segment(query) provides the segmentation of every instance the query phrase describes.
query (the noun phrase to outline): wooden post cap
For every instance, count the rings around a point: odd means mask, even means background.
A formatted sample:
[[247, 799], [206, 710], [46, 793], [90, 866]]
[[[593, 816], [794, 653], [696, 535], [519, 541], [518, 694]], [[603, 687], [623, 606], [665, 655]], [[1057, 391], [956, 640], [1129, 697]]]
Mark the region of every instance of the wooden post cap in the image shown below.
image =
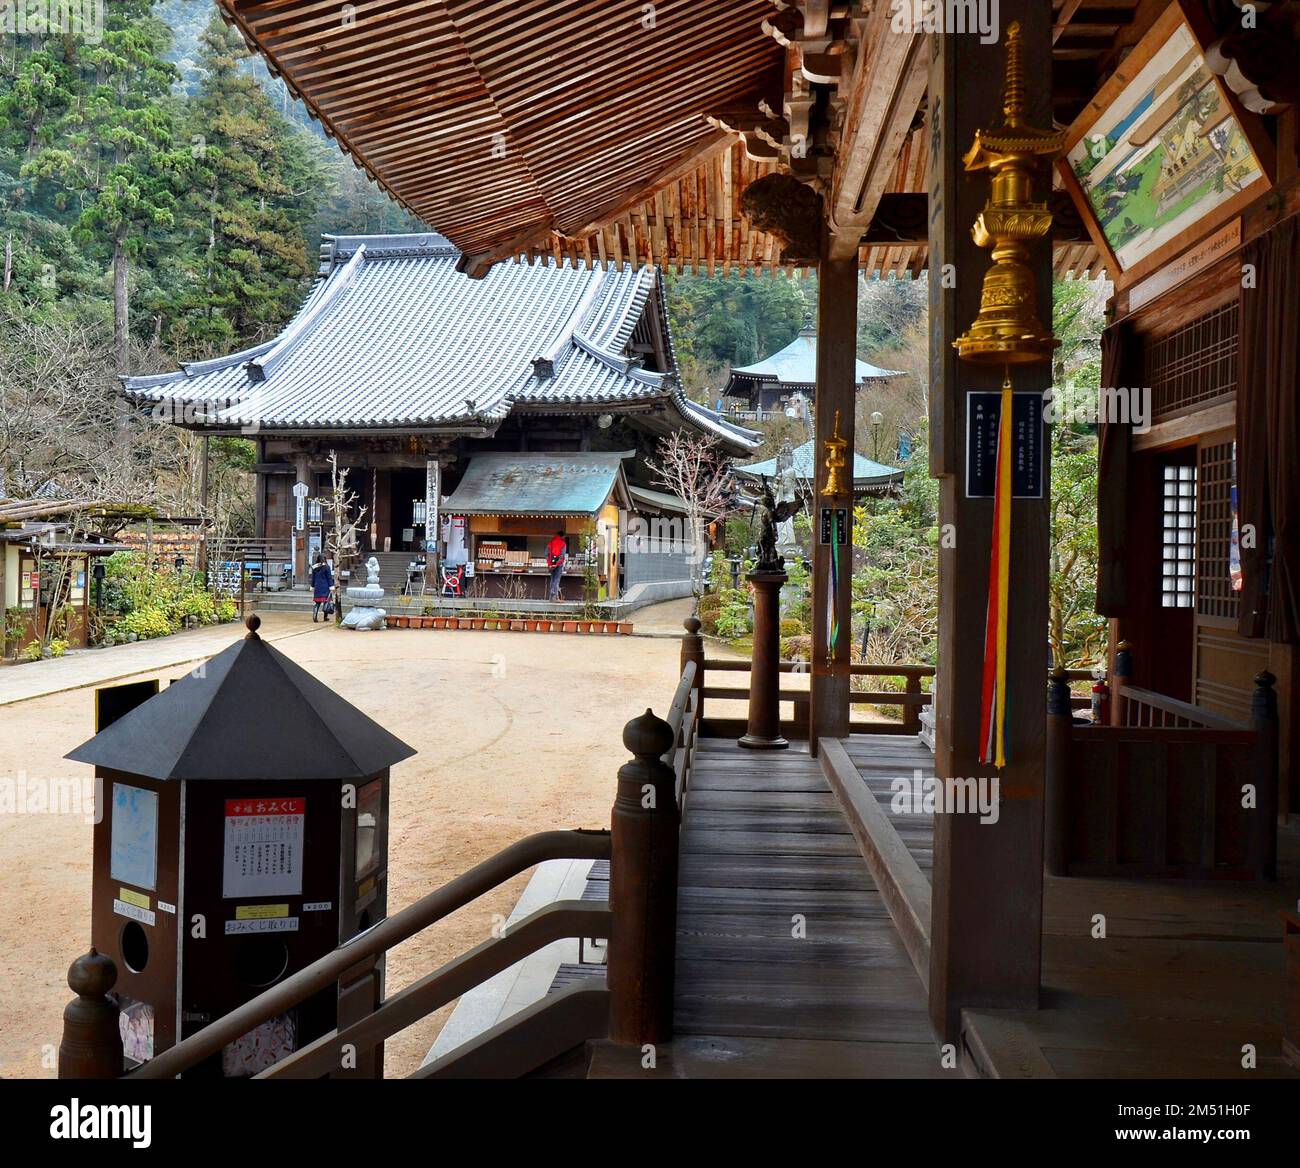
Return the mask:
[[74, 960], [69, 969], [67, 977], [67, 985], [79, 996], [85, 998], [100, 998], [109, 992], [116, 983], [118, 972], [114, 961], [108, 956], [99, 954], [92, 946], [88, 953]]
[[1269, 671], [1266, 669], [1256, 675], [1254, 679], [1254, 684], [1259, 687], [1264, 688], [1270, 688], [1274, 686], [1277, 678]]
[[258, 630], [262, 622], [259, 616], [255, 613], [248, 616], [245, 623], [249, 631], [247, 635], [247, 639], [259, 639]]
[[700, 628], [702, 627], [701, 622], [697, 616], [691, 615], [686, 618], [683, 622], [683, 626], [688, 634], [693, 636], [699, 633]]
[[644, 714], [630, 720], [625, 726], [623, 733], [623, 744], [637, 759], [658, 759], [674, 744], [674, 736], [671, 726], [665, 721], [656, 716], [648, 707]]

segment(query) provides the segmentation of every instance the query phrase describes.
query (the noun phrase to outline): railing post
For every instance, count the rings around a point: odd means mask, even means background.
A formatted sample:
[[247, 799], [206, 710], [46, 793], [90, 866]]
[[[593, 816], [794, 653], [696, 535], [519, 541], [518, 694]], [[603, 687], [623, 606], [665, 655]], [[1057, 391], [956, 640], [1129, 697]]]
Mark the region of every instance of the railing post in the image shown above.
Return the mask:
[[696, 670], [693, 686], [696, 691], [697, 705], [697, 717], [702, 719], [704, 715], [704, 703], [703, 690], [705, 682], [705, 663], [704, 640], [700, 634], [701, 622], [695, 614], [686, 618], [683, 624], [686, 631], [681, 639], [679, 672], [684, 672], [688, 662], [695, 662]]
[[117, 980], [116, 965], [110, 957], [100, 954], [92, 947], [87, 954], [75, 960], [70, 967], [67, 978], [68, 985], [78, 996], [65, 1007], [63, 1032], [58, 1054], [58, 1078], [63, 1079], [117, 1079], [123, 1075], [123, 1048], [119, 1025], [119, 1007], [106, 996]]
[[1251, 711], [1251, 723], [1256, 735], [1251, 777], [1256, 789], [1257, 810], [1253, 822], [1251, 855], [1260, 878], [1276, 880], [1278, 809], [1278, 749], [1279, 733], [1277, 700], [1274, 686], [1276, 679], [1271, 672], [1264, 670], [1256, 676]]
[[787, 576], [783, 571], [756, 570], [746, 577], [754, 589], [754, 626], [747, 731], [739, 740], [739, 745], [749, 749], [783, 749], [789, 746], [781, 732], [780, 706], [779, 595]]
[[1045, 759], [1044, 820], [1045, 827], [1044, 850], [1044, 866], [1047, 873], [1056, 876], [1067, 876], [1066, 831], [1068, 772], [1072, 720], [1071, 697], [1067, 673], [1058, 668], [1049, 673]]
[[[903, 722], [905, 733], [913, 735], [920, 733], [921, 726], [920, 719], [920, 706], [909, 703], [904, 705], [903, 714]], [[921, 680], [919, 676], [908, 674], [905, 680], [905, 693], [909, 696], [918, 696], [922, 694]]]
[[1114, 670], [1114, 679], [1111, 698], [1111, 726], [1127, 726], [1127, 700], [1122, 691], [1133, 684], [1133, 662], [1130, 642], [1122, 639], [1116, 647]]
[[607, 983], [610, 995], [610, 1040], [636, 1046], [670, 1040], [672, 1034], [674, 991], [679, 817], [675, 792], [675, 774], [661, 758], [673, 744], [672, 726], [649, 711], [626, 724], [622, 742], [635, 757], [620, 768], [611, 825], [610, 930], [607, 965]]

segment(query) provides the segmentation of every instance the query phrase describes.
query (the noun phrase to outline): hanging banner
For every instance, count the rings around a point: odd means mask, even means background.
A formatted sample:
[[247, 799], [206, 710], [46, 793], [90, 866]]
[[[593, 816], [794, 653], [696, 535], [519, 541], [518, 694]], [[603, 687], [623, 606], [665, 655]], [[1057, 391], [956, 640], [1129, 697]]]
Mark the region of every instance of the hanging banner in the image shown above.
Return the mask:
[[427, 552], [435, 550], [439, 529], [440, 475], [440, 464], [435, 460], [427, 460], [426, 465], [425, 535]]

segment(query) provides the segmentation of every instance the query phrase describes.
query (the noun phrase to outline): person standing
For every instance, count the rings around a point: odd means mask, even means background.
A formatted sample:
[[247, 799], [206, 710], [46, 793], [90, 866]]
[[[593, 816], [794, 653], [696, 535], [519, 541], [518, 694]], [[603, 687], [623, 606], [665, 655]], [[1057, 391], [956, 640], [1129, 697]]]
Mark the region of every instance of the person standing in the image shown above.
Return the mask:
[[562, 527], [547, 545], [547, 562], [551, 572], [547, 599], [554, 602], [559, 600], [562, 578], [566, 569], [569, 556], [567, 538]]
[[319, 554], [311, 571], [311, 579], [313, 591], [313, 623], [316, 623], [323, 613], [326, 620], [330, 616], [329, 605], [334, 580], [332, 570]]

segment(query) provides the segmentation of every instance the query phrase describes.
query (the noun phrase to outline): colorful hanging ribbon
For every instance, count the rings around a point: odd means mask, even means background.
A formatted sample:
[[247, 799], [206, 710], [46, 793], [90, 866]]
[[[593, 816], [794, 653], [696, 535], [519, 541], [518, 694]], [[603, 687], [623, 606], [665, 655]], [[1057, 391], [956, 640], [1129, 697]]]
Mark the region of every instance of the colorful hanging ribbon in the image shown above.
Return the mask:
[[837, 516], [832, 511], [832, 522], [831, 541], [829, 558], [830, 570], [828, 574], [827, 635], [827, 660], [833, 660], [838, 643], [840, 632], [838, 613], [838, 598], [840, 583], [840, 546], [838, 541]]
[[981, 701], [981, 762], [1002, 768], [1006, 764], [1005, 745], [1009, 575], [1010, 561], [1012, 429], [1013, 391], [1008, 370], [1002, 386], [999, 417], [994, 500], [994, 517], [990, 561], [989, 586]]

